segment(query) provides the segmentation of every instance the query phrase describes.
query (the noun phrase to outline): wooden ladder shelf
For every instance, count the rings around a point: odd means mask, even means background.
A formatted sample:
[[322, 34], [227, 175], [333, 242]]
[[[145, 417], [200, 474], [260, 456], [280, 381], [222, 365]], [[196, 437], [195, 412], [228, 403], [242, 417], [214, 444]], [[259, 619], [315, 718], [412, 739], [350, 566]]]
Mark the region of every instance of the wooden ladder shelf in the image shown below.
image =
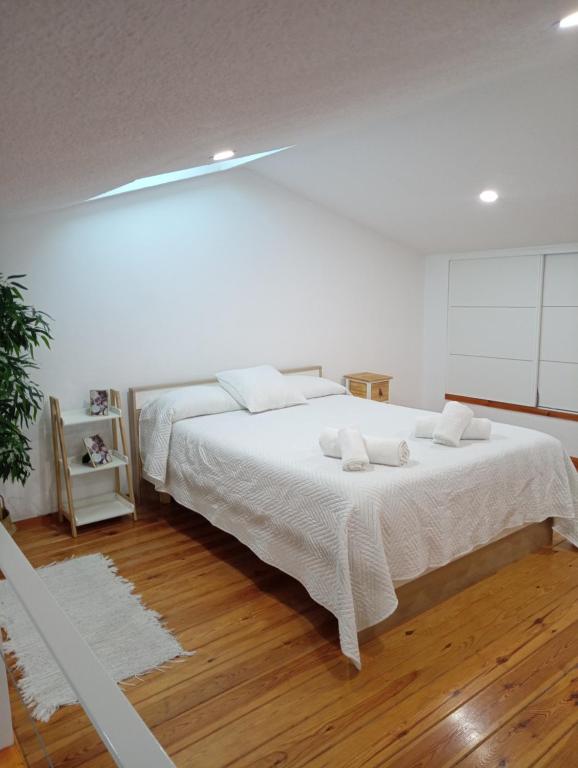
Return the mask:
[[[116, 390], [111, 390], [109, 413], [105, 416], [93, 416], [85, 409], [61, 411], [59, 399], [55, 397], [50, 397], [51, 422], [59, 521], [65, 518], [69, 521], [72, 535], [76, 538], [78, 527], [94, 522], [130, 514], [135, 521], [137, 518], [126, 431], [120, 405], [120, 393]], [[112, 429], [113, 461], [103, 466], [95, 467], [89, 464], [83, 464], [80, 456], [71, 456], [67, 449], [66, 428], [85, 425], [93, 428], [102, 423], [110, 424]], [[114, 470], [114, 492], [86, 498], [75, 499], [73, 491], [73, 480], [107, 471]], [[121, 491], [121, 472], [124, 468], [126, 475], [126, 494]]]

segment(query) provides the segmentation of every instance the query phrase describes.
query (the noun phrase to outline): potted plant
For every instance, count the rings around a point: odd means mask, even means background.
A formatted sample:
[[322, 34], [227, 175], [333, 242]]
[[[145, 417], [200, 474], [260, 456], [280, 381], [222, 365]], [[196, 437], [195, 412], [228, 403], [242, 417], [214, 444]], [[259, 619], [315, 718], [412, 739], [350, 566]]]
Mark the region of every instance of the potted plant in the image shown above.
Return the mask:
[[[26, 287], [18, 281], [26, 275], [10, 275], [6, 277], [0, 273], [0, 481], [18, 482], [24, 485], [32, 470], [30, 458], [31, 443], [24, 431], [35, 422], [42, 406], [43, 395], [38, 386], [30, 377], [31, 370], [38, 367], [34, 360], [36, 350], [42, 344], [49, 348], [51, 337], [48, 315], [25, 303], [23, 296]], [[0, 515], [9, 521], [9, 515], [2, 501]]]

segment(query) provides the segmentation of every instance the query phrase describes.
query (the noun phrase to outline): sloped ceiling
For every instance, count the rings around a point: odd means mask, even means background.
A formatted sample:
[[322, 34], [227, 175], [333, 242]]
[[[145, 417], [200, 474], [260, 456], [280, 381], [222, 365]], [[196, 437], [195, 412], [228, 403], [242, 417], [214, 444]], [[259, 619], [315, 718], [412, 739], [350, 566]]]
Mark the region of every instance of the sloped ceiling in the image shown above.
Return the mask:
[[[429, 104], [427, 108], [397, 118], [375, 119], [353, 131], [302, 144], [289, 153], [261, 161], [258, 171], [298, 192], [423, 253], [448, 252], [578, 242], [578, 57], [563, 66], [548, 66], [501, 79]], [[500, 200], [490, 206], [479, 201], [478, 194], [487, 188], [499, 191]]]
[[[576, 126], [576, 34], [555, 31], [553, 22], [573, 10], [570, 0], [203, 0], [51, 0], [47, 2], [0, 0], [0, 211], [38, 210], [81, 201], [139, 177], [202, 164], [217, 150], [230, 146], [243, 155], [295, 143], [295, 150], [263, 162], [256, 170], [422, 251], [494, 243], [488, 233], [493, 227], [500, 246], [536, 237], [536, 211], [557, 231], [564, 240], [571, 236], [568, 208], [576, 188], [571, 176], [577, 153], [568, 138]], [[513, 226], [466, 216], [472, 195], [488, 183], [504, 189], [503, 212], [524, 191], [529, 202], [510, 209]], [[564, 74], [567, 91], [544, 71]], [[510, 76], [520, 89], [512, 92], [505, 83]]]

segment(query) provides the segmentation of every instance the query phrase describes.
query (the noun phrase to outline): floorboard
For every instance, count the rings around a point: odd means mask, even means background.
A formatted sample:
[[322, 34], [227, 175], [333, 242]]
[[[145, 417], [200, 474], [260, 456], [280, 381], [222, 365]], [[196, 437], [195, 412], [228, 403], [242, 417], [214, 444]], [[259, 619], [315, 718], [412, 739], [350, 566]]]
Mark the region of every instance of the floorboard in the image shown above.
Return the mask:
[[[358, 673], [340, 656], [335, 619], [311, 600], [300, 584], [259, 561], [249, 550], [196, 515], [175, 505], [146, 507], [139, 521], [117, 520], [83, 529], [75, 541], [57, 521], [30, 523], [17, 532], [16, 540], [35, 567], [68, 557], [100, 552], [110, 556], [151, 608], [158, 610], [186, 649], [197, 654], [124, 688], [127, 695], [178, 766], [289, 768], [403, 768], [571, 766], [578, 749], [578, 553], [564, 544], [529, 556], [389, 632], [368, 642], [363, 649], [363, 670]], [[48, 724], [37, 724], [55, 766], [101, 768], [114, 765], [80, 707], [61, 708]], [[30, 768], [43, 768], [46, 764], [33, 727], [20, 706], [15, 707], [15, 729]]]
[[0, 750], [0, 768], [26, 768], [26, 762], [18, 744], [16, 744], [10, 747]]

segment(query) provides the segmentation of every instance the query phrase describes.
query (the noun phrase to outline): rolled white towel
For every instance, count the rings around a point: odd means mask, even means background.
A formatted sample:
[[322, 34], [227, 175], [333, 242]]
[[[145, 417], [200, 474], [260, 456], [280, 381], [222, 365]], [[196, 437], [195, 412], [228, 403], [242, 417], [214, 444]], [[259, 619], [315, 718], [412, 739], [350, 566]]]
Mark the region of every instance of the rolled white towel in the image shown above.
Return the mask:
[[321, 433], [319, 439], [319, 443], [322, 453], [326, 456], [341, 459], [341, 450], [339, 442], [339, 430], [335, 428], [326, 428]]
[[364, 435], [367, 452], [369, 457], [370, 463], [392, 466], [401, 466], [407, 463], [410, 457], [410, 450], [405, 440], [394, 438], [385, 438], [377, 436]]
[[339, 430], [338, 436], [342, 462], [342, 467], [344, 471], [365, 471], [369, 466], [369, 459], [363, 437], [358, 427], [347, 427]]
[[474, 415], [472, 410], [465, 405], [455, 401], [449, 401], [446, 405], [433, 432], [433, 442], [457, 448], [464, 432], [471, 422]]
[[[491, 437], [492, 424], [491, 420], [484, 418], [476, 418], [474, 417], [466, 428], [461, 439], [466, 440], [487, 440]], [[440, 417], [439, 415], [433, 415], [416, 419], [415, 432], [415, 436], [419, 438], [432, 438]]]
[[[363, 435], [366, 449], [370, 463], [394, 466], [400, 466], [406, 463], [410, 457], [409, 447], [405, 441], [400, 439]], [[335, 458], [341, 458], [341, 452], [339, 440], [339, 430], [334, 428], [325, 428], [319, 438], [319, 444], [324, 455]]]

